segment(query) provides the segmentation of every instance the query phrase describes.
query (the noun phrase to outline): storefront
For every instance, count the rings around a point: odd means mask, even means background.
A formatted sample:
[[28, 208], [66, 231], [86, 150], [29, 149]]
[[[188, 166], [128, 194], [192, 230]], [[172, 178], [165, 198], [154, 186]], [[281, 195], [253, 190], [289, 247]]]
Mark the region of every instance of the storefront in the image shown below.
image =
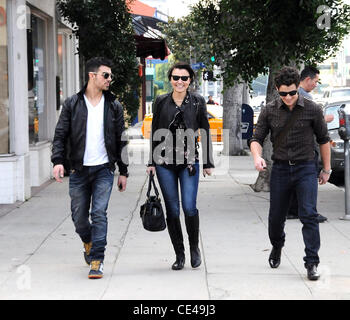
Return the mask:
[[40, 186], [51, 178], [52, 167], [50, 162], [51, 150], [51, 144], [61, 105], [63, 100], [79, 88], [77, 77], [79, 65], [75, 56], [76, 39], [69, 37], [70, 29], [56, 20], [56, 0], [45, 1], [35, 0], [0, 0], [0, 176], [0, 203], [13, 203], [17, 201], [23, 201], [31, 197], [31, 187]]

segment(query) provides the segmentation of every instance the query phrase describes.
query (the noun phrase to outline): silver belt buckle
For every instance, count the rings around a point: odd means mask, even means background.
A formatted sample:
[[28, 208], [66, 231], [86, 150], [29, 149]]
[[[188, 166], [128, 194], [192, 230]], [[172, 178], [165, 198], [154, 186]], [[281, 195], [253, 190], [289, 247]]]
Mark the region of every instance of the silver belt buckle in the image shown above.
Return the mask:
[[289, 165], [294, 166], [296, 163], [290, 160], [288, 160], [289, 164]]

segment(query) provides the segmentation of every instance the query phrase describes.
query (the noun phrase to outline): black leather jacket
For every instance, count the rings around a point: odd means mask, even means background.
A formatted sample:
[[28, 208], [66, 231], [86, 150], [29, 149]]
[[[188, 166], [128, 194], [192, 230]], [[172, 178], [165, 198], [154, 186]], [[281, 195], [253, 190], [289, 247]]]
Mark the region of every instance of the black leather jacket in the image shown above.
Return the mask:
[[[83, 161], [86, 143], [86, 129], [88, 112], [86, 104], [84, 99], [84, 95], [87, 85], [78, 93], [68, 98], [64, 103], [56, 128], [53, 143], [51, 160], [54, 165], [61, 164], [65, 164], [67, 158], [71, 169], [81, 170], [83, 166]], [[127, 175], [127, 171], [128, 162], [126, 148], [127, 141], [122, 141], [122, 135], [125, 129], [123, 110], [121, 104], [117, 101], [115, 96], [110, 91], [104, 91], [105, 100], [104, 111], [104, 135], [105, 145], [109, 161], [109, 166], [111, 170], [115, 170], [115, 163], [117, 163], [121, 175]]]
[[[214, 168], [211, 137], [209, 129], [209, 125], [207, 113], [206, 103], [204, 98], [198, 94], [188, 92], [188, 93], [183, 103], [184, 109], [184, 121], [187, 129], [191, 129], [196, 133], [199, 128], [202, 132], [202, 136], [206, 135], [208, 139], [201, 139], [203, 162], [203, 168]], [[153, 138], [154, 133], [159, 129], [169, 129], [169, 126], [173, 120], [176, 113], [177, 112], [175, 104], [172, 98], [172, 92], [157, 97], [153, 105], [153, 115], [151, 137], [151, 145], [150, 156], [148, 166], [154, 166], [157, 164], [162, 164], [162, 161], [161, 157], [157, 157], [153, 151], [155, 150], [158, 144], [162, 143], [162, 141], [156, 141]]]

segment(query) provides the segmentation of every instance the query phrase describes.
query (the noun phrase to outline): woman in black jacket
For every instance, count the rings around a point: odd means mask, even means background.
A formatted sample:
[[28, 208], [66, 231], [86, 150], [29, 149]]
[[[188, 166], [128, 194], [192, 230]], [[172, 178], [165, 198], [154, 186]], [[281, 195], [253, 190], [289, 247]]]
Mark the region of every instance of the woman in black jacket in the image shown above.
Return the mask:
[[173, 88], [173, 92], [157, 97], [153, 106], [153, 112], [150, 159], [147, 170], [148, 174], [156, 174], [161, 188], [166, 207], [168, 231], [176, 254], [176, 260], [172, 267], [175, 271], [184, 268], [185, 259], [183, 238], [180, 220], [180, 206], [178, 185], [180, 181], [181, 202], [185, 217], [185, 222], [190, 244], [191, 264], [194, 269], [201, 264], [201, 257], [199, 247], [199, 217], [196, 203], [199, 179], [198, 129], [200, 128], [203, 160], [203, 176], [211, 175], [214, 167], [212, 159], [212, 148], [205, 99], [198, 94], [190, 93], [188, 89], [194, 78], [194, 73], [190, 65], [183, 63], [177, 63], [168, 71], [168, 78]]

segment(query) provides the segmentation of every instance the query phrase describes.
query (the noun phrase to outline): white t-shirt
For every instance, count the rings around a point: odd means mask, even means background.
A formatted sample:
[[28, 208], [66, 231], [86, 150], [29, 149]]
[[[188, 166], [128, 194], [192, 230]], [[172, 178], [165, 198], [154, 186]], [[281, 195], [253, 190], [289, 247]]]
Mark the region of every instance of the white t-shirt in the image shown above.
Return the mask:
[[107, 152], [105, 147], [104, 134], [104, 105], [105, 99], [103, 94], [98, 105], [94, 106], [89, 102], [88, 98], [84, 94], [84, 97], [88, 111], [87, 123], [86, 132], [86, 143], [83, 164], [85, 166], [93, 166], [103, 164], [109, 162]]

